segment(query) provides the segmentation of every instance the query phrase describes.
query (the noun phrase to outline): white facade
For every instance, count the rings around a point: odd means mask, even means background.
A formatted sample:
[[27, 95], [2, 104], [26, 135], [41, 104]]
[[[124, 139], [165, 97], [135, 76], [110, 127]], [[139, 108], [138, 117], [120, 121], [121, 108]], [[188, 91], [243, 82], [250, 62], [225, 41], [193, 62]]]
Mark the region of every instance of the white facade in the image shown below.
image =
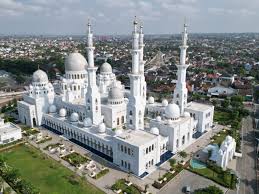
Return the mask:
[[22, 138], [21, 128], [17, 126], [10, 122], [4, 123], [4, 121], [1, 117], [0, 120], [0, 145], [3, 144], [11, 143], [12, 142], [18, 140]]
[[235, 153], [236, 148], [236, 144], [235, 139], [230, 136], [227, 136], [225, 140], [222, 143], [218, 152], [217, 162], [216, 160], [217, 165], [218, 165], [224, 169], [228, 166], [228, 163], [232, 160]]

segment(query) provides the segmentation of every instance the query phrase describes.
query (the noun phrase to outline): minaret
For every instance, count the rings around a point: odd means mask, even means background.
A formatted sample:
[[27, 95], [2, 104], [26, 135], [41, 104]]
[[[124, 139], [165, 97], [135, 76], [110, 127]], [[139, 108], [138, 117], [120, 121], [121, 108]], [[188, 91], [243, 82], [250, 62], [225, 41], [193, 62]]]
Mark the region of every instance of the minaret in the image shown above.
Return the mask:
[[144, 38], [143, 27], [144, 26], [140, 25], [139, 38], [139, 46], [140, 50], [139, 59], [140, 66], [139, 71], [141, 75], [141, 87], [140, 87], [141, 89], [142, 103], [145, 108], [146, 105], [146, 89], [147, 85], [145, 80], [144, 69], [145, 62], [143, 58], [144, 58], [144, 48], [145, 44], [144, 43]]
[[87, 69], [88, 73], [88, 86], [86, 96], [86, 105], [87, 111], [91, 118], [94, 125], [98, 125], [102, 122], [101, 109], [101, 102], [99, 90], [96, 84], [96, 72], [98, 68], [94, 66], [94, 51], [95, 47], [93, 47], [93, 35], [91, 31], [91, 25], [89, 21], [88, 23], [87, 42], [88, 67]]
[[140, 47], [139, 57], [140, 65], [139, 72], [144, 74], [144, 67], [145, 61], [143, 59], [144, 54], [143, 53], [145, 44], [144, 46], [144, 36], [143, 31], [143, 27], [141, 24], [139, 34], [139, 49]]
[[186, 71], [189, 66], [189, 64], [186, 64], [186, 51], [188, 47], [187, 44], [187, 26], [188, 25], [184, 24], [184, 30], [182, 34], [182, 44], [180, 47], [181, 51], [180, 56], [180, 64], [176, 65], [178, 69], [177, 74], [178, 79], [177, 82], [176, 87], [174, 91], [174, 95], [173, 102], [179, 105], [180, 109], [181, 115], [184, 113], [184, 109], [187, 105], [187, 96], [188, 92], [186, 86]]
[[144, 129], [144, 117], [145, 105], [143, 105], [143, 98], [142, 94], [143, 94], [141, 87], [142, 87], [141, 80], [142, 75], [140, 72], [140, 60], [139, 53], [140, 55], [139, 42], [139, 34], [137, 31], [137, 22], [135, 17], [134, 24], [134, 29], [132, 35], [133, 40], [132, 41], [132, 48], [131, 52], [132, 58], [132, 71], [129, 75], [130, 81], [130, 90], [129, 101], [127, 107], [127, 120], [128, 128], [137, 130], [140, 129]]

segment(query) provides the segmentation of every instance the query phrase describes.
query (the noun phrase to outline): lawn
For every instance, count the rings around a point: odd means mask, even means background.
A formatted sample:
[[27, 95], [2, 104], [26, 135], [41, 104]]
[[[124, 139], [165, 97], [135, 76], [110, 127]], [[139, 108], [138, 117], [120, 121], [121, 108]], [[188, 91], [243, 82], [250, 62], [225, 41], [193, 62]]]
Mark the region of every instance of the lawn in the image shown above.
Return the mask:
[[13, 167], [19, 170], [22, 178], [32, 183], [35, 187], [39, 189], [41, 194], [82, 194], [80, 193], [89, 194], [102, 194], [103, 192], [89, 183], [75, 176], [74, 173], [57, 162], [51, 159], [49, 159], [37, 149], [23, 145], [14, 148], [8, 151], [0, 153], [2, 155], [6, 158], [8, 164]]
[[215, 111], [214, 114], [214, 121], [220, 123], [218, 124], [226, 125], [230, 125], [232, 121], [231, 114], [232, 113], [220, 111]]
[[205, 177], [214, 181], [219, 184], [228, 188], [233, 188], [236, 186], [233, 184], [234, 180], [231, 184], [231, 174], [226, 172], [217, 173], [217, 172], [209, 168], [198, 169], [196, 168], [189, 167], [188, 169], [193, 172]]
[[[220, 147], [221, 144], [225, 139], [228, 134], [229, 136], [229, 130], [225, 130], [224, 132], [223, 130], [221, 131], [213, 136], [213, 137], [211, 138], [215, 140], [211, 143], [218, 144]], [[218, 136], [219, 135], [221, 136]]]

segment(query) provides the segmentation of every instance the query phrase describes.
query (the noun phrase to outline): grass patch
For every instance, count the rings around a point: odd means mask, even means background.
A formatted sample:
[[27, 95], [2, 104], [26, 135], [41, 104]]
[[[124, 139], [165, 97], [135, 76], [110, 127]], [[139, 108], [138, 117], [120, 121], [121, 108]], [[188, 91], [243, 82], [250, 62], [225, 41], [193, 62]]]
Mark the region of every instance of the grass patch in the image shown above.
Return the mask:
[[[225, 139], [227, 135], [230, 135], [229, 130], [225, 130], [224, 132], [223, 130], [221, 131], [213, 136], [213, 137], [211, 138], [215, 140], [211, 143], [218, 144], [220, 147], [221, 144]], [[218, 136], [219, 135], [221, 136]]]
[[79, 153], [74, 152], [72, 153], [67, 155], [61, 158], [64, 160], [71, 164], [71, 165], [76, 167], [87, 162], [88, 160], [89, 162], [89, 159], [79, 154]]
[[217, 122], [222, 125], [230, 125], [232, 122], [232, 116], [230, 112], [225, 112], [217, 110], [214, 113], [214, 122]]
[[121, 193], [127, 192], [125, 193], [129, 194], [141, 194], [142, 189], [141, 191], [136, 185], [132, 184], [131, 186], [128, 186], [124, 183], [126, 183], [126, 180], [124, 179], [119, 179], [119, 181], [118, 179], [114, 185], [112, 185], [112, 190], [117, 190], [121, 189], [122, 191]]
[[109, 169], [106, 169], [102, 170], [93, 178], [98, 179], [104, 176], [108, 173], [109, 173]]
[[235, 188], [236, 180], [236, 176], [231, 174], [229, 171], [223, 171], [221, 168], [214, 165], [211, 169], [209, 164], [207, 168], [200, 169], [194, 168], [193, 169], [190, 165], [187, 169], [191, 171], [192, 172], [207, 178], [223, 186], [228, 188], [233, 189]]
[[[74, 173], [57, 162], [49, 158], [38, 150], [34, 148], [29, 146], [22, 145], [5, 152], [0, 153], [6, 158], [7, 164], [14, 167], [19, 170], [19, 172], [22, 178], [30, 182], [38, 188], [39, 188], [41, 194], [77, 194], [81, 193], [90, 194], [99, 194], [103, 193], [103, 192], [86, 181], [82, 181], [79, 177], [75, 176]], [[73, 184], [75, 179], [78, 183]]]

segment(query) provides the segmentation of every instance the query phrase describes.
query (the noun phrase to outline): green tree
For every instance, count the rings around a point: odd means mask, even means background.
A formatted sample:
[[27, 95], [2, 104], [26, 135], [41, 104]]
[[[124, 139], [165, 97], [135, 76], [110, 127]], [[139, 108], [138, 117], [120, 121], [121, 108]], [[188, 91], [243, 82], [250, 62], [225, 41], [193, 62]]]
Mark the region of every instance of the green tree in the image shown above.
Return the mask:
[[195, 190], [194, 193], [195, 194], [223, 194], [223, 191], [219, 188], [215, 186], [208, 186], [208, 187], [200, 189]]

